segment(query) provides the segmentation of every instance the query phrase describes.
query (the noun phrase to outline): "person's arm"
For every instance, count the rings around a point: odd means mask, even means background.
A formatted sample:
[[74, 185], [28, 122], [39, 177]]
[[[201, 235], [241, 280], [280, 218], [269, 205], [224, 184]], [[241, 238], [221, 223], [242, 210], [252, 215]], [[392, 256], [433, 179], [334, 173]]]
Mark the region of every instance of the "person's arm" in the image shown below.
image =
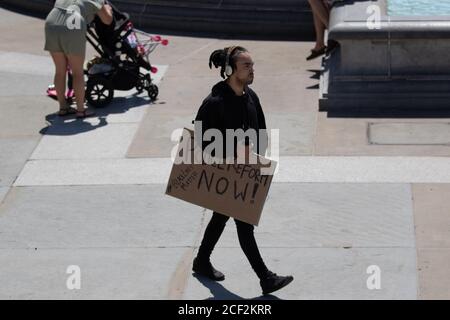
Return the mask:
[[113, 14], [111, 6], [107, 4], [104, 4], [101, 9], [96, 13], [104, 24], [109, 25], [112, 23], [113, 19]]
[[[208, 129], [217, 128], [217, 112], [214, 112], [214, 110], [217, 110], [218, 105], [210, 98], [206, 98], [203, 102], [196, 116], [195, 121], [202, 121], [202, 138], [204, 134]], [[203, 151], [210, 142], [202, 140], [202, 149]]]
[[[215, 157], [221, 156], [225, 157], [226, 153], [226, 146], [225, 131], [223, 127], [223, 104], [220, 99], [213, 98], [209, 95], [203, 102], [197, 114], [195, 121], [202, 121], [202, 138], [203, 138], [206, 131], [210, 129], [216, 129], [220, 131], [224, 139], [222, 140], [223, 144], [223, 150], [215, 150], [218, 151], [207, 155], [207, 157], [211, 155]], [[202, 150], [204, 152], [206, 147], [215, 141], [206, 141], [202, 139]], [[221, 152], [220, 156], [217, 152]]]

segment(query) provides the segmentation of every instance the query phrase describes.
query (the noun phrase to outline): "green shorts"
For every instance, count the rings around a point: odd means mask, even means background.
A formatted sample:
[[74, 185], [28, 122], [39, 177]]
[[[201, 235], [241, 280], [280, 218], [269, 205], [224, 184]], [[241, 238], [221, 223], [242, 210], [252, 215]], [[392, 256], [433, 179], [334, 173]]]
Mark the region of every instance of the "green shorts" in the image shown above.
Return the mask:
[[44, 50], [52, 52], [62, 52], [66, 55], [72, 55], [85, 56], [86, 46], [86, 28], [76, 29], [70, 29], [65, 26], [51, 25], [46, 24], [45, 29], [45, 43]]

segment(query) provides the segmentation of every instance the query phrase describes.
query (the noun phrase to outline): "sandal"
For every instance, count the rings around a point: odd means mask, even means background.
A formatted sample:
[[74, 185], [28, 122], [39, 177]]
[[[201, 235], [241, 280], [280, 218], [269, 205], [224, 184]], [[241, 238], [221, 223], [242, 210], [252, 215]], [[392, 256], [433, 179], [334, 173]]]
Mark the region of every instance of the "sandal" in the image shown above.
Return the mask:
[[324, 54], [325, 54], [327, 47], [323, 47], [323, 48], [317, 50], [313, 49], [311, 50], [311, 54], [305, 59], [307, 60], [311, 60], [316, 58]]
[[68, 107], [64, 108], [60, 108], [60, 109], [57, 114], [59, 115], [57, 116], [64, 116], [77, 113], [77, 110], [71, 107]]
[[95, 114], [95, 112], [91, 111], [90, 111], [87, 109], [86, 109], [82, 111], [77, 111], [76, 114], [76, 118], [80, 118], [79, 119], [88, 117], [96, 115]]

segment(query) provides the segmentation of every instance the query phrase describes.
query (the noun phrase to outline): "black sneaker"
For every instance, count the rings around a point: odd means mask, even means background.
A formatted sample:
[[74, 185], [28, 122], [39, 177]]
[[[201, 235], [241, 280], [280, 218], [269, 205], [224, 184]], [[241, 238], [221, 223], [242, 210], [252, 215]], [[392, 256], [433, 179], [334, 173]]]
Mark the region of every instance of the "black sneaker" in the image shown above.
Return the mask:
[[260, 284], [264, 295], [267, 294], [271, 293], [280, 289], [284, 287], [293, 281], [293, 276], [278, 276], [278, 275], [274, 273], [269, 271], [267, 278], [260, 280]]
[[193, 266], [192, 270], [196, 273], [203, 276], [215, 281], [221, 281], [225, 279], [225, 278], [224, 274], [214, 268], [210, 262], [205, 262], [201, 261], [197, 258], [195, 258], [193, 262]]

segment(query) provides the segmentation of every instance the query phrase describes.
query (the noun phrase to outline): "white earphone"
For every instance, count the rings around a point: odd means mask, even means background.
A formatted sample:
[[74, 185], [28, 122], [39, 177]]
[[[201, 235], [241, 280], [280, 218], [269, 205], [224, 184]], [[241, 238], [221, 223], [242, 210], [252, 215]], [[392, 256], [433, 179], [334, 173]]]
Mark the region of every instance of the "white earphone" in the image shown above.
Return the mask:
[[233, 71], [233, 69], [231, 65], [229, 63], [230, 56], [233, 51], [236, 47], [237, 46], [233, 46], [228, 49], [225, 64], [225, 73], [228, 77], [232, 75]]

